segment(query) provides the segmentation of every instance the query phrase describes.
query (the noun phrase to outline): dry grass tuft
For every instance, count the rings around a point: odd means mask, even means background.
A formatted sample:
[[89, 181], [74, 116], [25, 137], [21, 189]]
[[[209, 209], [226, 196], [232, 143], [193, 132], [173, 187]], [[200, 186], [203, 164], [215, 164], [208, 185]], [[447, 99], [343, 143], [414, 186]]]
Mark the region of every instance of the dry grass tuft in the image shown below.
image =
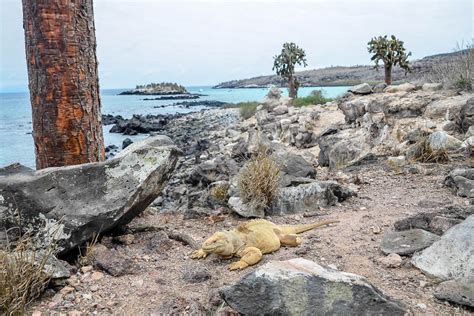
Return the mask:
[[50, 257], [54, 255], [55, 249], [55, 244], [50, 244], [47, 249], [41, 252], [35, 249], [33, 239], [27, 236], [23, 236], [17, 241], [15, 246], [7, 245], [6, 249], [0, 250], [0, 310], [2, 314], [9, 315], [20, 315], [25, 314], [25, 310], [28, 304], [40, 296], [50, 279], [50, 275], [45, 272], [45, 267]]
[[98, 241], [99, 234], [94, 234], [93, 238], [88, 242], [86, 244], [82, 251], [80, 247], [79, 250], [79, 255], [77, 261], [77, 263], [80, 267], [85, 266], [92, 265], [94, 260], [94, 255], [93, 250]]
[[428, 139], [425, 137], [418, 142], [414, 145], [414, 150], [412, 154], [412, 159], [417, 162], [426, 163], [446, 163], [450, 161], [449, 155], [446, 150], [433, 150], [430, 145]]
[[253, 157], [248, 160], [242, 168], [239, 175], [238, 184], [240, 191], [240, 197], [253, 208], [260, 209], [265, 209], [272, 203], [278, 192], [280, 177], [280, 168], [276, 162], [271, 157], [267, 149], [261, 147]]
[[225, 202], [228, 200], [229, 196], [229, 184], [227, 183], [224, 183], [216, 185], [215, 186], [211, 188], [211, 192], [210, 192], [212, 196], [213, 197], [218, 201]]

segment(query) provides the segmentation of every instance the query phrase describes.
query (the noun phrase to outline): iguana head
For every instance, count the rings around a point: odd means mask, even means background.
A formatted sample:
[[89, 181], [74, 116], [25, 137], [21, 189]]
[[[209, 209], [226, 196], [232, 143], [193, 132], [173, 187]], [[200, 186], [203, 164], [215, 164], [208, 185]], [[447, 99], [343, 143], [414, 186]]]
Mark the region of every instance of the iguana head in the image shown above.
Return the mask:
[[232, 255], [234, 251], [232, 243], [228, 238], [224, 232], [217, 232], [205, 241], [202, 246], [203, 251], [207, 253], [214, 253], [223, 256], [227, 256]]

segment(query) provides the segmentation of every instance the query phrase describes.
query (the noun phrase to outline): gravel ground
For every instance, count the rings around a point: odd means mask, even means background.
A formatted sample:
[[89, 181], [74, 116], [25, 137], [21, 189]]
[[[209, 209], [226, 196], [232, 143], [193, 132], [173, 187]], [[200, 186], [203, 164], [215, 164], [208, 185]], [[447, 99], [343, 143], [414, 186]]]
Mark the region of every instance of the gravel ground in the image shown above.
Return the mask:
[[[350, 199], [339, 205], [324, 209], [316, 209], [310, 213], [270, 218], [268, 219], [277, 223], [294, 224], [333, 219], [340, 220], [339, 224], [318, 229], [302, 234], [303, 244], [295, 248], [283, 248], [272, 254], [265, 255], [261, 263], [241, 271], [228, 271], [226, 267], [233, 260], [221, 260], [211, 256], [204, 260], [193, 260], [189, 258], [192, 248], [175, 240], [169, 239], [163, 231], [137, 233], [118, 238], [106, 237], [100, 242], [133, 259], [131, 273], [116, 278], [96, 269], [87, 272], [88, 266], [69, 279], [69, 285], [60, 292], [49, 290], [40, 300], [31, 306], [30, 312], [36, 315], [40, 313], [63, 313], [68, 315], [87, 314], [122, 314], [126, 315], [165, 314], [235, 313], [219, 299], [217, 289], [234, 281], [269, 261], [301, 257], [326, 265], [333, 265], [340, 270], [365, 276], [369, 281], [385, 293], [406, 303], [414, 314], [443, 315], [472, 315], [472, 311], [437, 300], [432, 296], [437, 282], [425, 276], [410, 264], [408, 257], [403, 257], [402, 267], [386, 268], [376, 260], [384, 256], [379, 248], [384, 232], [390, 230], [394, 221], [417, 213], [452, 204], [466, 205], [468, 200], [454, 196], [450, 190], [442, 186], [443, 178], [454, 165], [416, 165], [418, 173], [396, 173], [381, 163], [362, 167], [347, 174], [330, 174], [323, 169], [319, 170], [318, 179], [332, 178], [344, 182], [357, 175], [358, 196]], [[182, 215], [171, 213], [161, 213], [157, 210], [150, 209], [132, 222], [129, 227], [144, 225], [165, 227], [191, 236], [199, 243], [216, 231], [230, 228], [245, 220], [220, 210], [215, 210], [215, 215], [207, 218], [183, 220]]]

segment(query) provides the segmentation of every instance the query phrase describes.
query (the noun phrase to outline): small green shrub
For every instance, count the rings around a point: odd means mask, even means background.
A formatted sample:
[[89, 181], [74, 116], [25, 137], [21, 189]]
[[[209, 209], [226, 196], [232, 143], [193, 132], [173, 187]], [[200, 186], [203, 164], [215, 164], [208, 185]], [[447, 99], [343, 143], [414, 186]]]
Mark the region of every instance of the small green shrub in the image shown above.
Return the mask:
[[297, 98], [293, 101], [293, 105], [297, 107], [299, 107], [311, 105], [324, 104], [334, 100], [331, 98], [326, 98], [324, 95], [323, 91], [319, 90], [313, 90], [309, 96], [305, 97]]
[[239, 108], [239, 112], [241, 117], [245, 119], [247, 119], [251, 117], [256, 114], [256, 109], [259, 104], [258, 102], [240, 102], [238, 103], [229, 103], [225, 105], [224, 104], [224, 108]]
[[260, 148], [257, 153], [245, 163], [240, 172], [238, 181], [238, 185], [240, 192], [240, 196], [244, 202], [248, 203], [252, 207], [258, 209], [264, 209], [271, 205], [274, 199], [277, 195], [280, 181], [280, 168], [276, 162], [272, 158], [266, 149]]

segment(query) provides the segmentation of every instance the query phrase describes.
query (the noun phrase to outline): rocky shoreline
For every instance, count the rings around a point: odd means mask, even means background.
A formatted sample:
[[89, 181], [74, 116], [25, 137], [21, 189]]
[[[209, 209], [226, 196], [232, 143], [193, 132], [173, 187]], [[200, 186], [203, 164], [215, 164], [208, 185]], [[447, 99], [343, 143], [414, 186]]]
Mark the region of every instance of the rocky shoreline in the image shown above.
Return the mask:
[[[33, 305], [31, 311], [72, 311], [108, 313], [286, 313], [303, 307], [293, 293], [306, 300], [319, 301], [313, 307], [304, 305], [307, 310], [326, 305], [329, 311], [344, 313], [347, 307], [392, 314], [419, 313], [443, 314], [468, 312], [474, 305], [471, 279], [473, 262], [474, 177], [474, 94], [445, 90], [435, 84], [376, 87], [366, 84], [356, 87], [336, 100], [325, 104], [296, 108], [276, 89], [271, 89], [253, 116], [245, 120], [240, 117], [238, 109], [216, 108], [187, 114], [134, 116], [130, 119], [108, 115], [103, 116], [103, 124], [114, 124], [113, 131], [129, 135], [143, 133], [153, 136], [143, 142], [127, 143], [124, 150], [103, 164], [54, 170], [50, 181], [61, 179], [59, 184], [44, 183], [49, 205], [59, 208], [49, 212], [60, 215], [68, 209], [54, 199], [68, 183], [69, 173], [76, 175], [73, 185], [85, 193], [75, 198], [74, 210], [79, 224], [80, 215], [92, 220], [102, 219], [113, 233], [105, 235], [94, 248], [95, 257], [90, 264], [77, 269], [68, 278], [62, 275], [65, 286]], [[307, 223], [327, 219], [341, 221], [338, 225], [303, 235], [304, 243], [298, 247], [281, 249], [265, 256], [263, 263], [238, 272], [228, 272], [222, 260], [213, 257], [203, 262], [190, 260], [189, 254], [197, 244], [214, 232], [237, 226], [247, 219], [264, 217], [280, 224]], [[254, 209], [240, 195], [238, 181], [242, 168], [264, 146], [279, 168], [280, 180], [276, 197], [266, 209]], [[101, 209], [80, 199], [93, 191], [102, 196], [98, 201], [114, 201], [113, 212], [101, 216]], [[1, 170], [0, 191], [15, 177], [13, 170]], [[95, 192], [88, 183], [87, 176], [92, 171], [98, 174], [104, 173]], [[87, 235], [73, 234], [60, 245], [76, 245], [91, 234]], [[266, 284], [268, 291], [257, 294], [252, 292], [256, 284]], [[360, 293], [350, 296], [329, 290], [337, 283], [345, 293]], [[35, 182], [42, 174], [23, 174], [19, 179], [24, 182], [30, 176]], [[17, 195], [29, 197], [39, 186], [32, 185], [31, 190]], [[111, 184], [118, 186], [120, 197], [111, 193]], [[215, 187], [227, 188], [225, 194], [215, 195]], [[15, 213], [11, 210], [11, 216], [3, 220], [13, 222]], [[432, 276], [443, 281], [440, 285]], [[69, 230], [82, 228], [66, 226]]]

